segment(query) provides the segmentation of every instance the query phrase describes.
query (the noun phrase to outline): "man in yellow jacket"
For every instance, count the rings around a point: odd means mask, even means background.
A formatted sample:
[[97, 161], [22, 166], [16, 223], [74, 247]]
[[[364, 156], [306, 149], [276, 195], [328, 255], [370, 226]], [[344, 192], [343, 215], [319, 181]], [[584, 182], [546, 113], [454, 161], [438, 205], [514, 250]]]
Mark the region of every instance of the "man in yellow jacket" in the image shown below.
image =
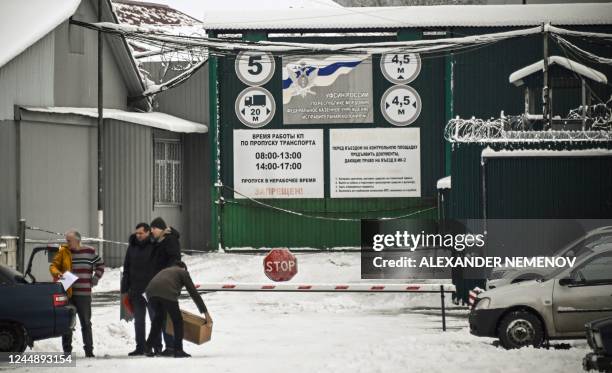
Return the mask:
[[[76, 231], [72, 230], [65, 233], [67, 244], [61, 246], [58, 252], [55, 256], [49, 268], [51, 274], [55, 280], [59, 280], [64, 273], [69, 271], [75, 274], [79, 278], [67, 291], [71, 304], [75, 306], [79, 319], [84, 345], [85, 357], [94, 357], [93, 350], [93, 339], [91, 321], [91, 288], [97, 285], [98, 281], [102, 276], [104, 272], [104, 262], [97, 254], [93, 247], [81, 245], [81, 235]], [[65, 353], [72, 353], [72, 331], [62, 336], [62, 346]]]

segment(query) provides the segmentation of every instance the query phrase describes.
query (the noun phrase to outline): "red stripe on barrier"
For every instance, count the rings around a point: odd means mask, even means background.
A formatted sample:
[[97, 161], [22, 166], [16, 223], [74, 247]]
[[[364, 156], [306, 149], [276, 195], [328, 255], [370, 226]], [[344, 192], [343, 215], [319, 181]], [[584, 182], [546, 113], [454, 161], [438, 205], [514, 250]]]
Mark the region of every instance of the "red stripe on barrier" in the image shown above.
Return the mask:
[[384, 290], [385, 287], [383, 286], [372, 286], [370, 290]]
[[227, 285], [223, 285], [222, 288], [225, 289], [232, 289], [236, 287], [236, 285], [229, 284]]
[[405, 288], [407, 289], [406, 290], [410, 291], [419, 290], [420, 288], [420, 286], [409, 286]]
[[312, 286], [308, 285], [300, 285], [302, 286], [298, 286], [298, 290], [308, 290], [312, 288]]
[[276, 287], [273, 285], [265, 285], [260, 288], [266, 290], [274, 289]]
[[350, 287], [347, 285], [339, 285], [335, 287], [335, 290], [346, 290]]

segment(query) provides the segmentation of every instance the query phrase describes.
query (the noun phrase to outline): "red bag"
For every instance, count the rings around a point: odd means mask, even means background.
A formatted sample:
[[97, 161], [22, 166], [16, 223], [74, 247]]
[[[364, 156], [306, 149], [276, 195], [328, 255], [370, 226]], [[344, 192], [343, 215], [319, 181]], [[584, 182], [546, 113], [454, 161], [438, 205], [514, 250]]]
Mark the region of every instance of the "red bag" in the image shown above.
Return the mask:
[[122, 300], [122, 302], [125, 308], [130, 315], [132, 315], [134, 314], [133, 307], [130, 301], [129, 296], [124, 296]]

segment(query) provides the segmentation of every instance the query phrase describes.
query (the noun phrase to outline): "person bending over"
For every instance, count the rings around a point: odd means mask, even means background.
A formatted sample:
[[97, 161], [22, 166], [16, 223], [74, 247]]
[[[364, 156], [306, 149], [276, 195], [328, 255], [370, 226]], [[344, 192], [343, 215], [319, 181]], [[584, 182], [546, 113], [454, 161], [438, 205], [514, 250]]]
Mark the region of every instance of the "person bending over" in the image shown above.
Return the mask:
[[165, 315], [167, 312], [173, 322], [174, 338], [174, 357], [191, 357], [183, 349], [183, 321], [178, 301], [182, 288], [185, 287], [201, 313], [205, 315], [206, 323], [212, 323], [212, 320], [205, 304], [200, 295], [197, 291], [189, 274], [185, 263], [181, 261], [176, 261], [173, 265], [159, 272], [150, 282], [145, 291], [147, 298], [153, 309], [154, 316], [150, 332], [145, 345], [145, 351], [147, 356], [151, 357], [156, 355], [152, 347], [159, 345], [160, 332], [164, 326]]

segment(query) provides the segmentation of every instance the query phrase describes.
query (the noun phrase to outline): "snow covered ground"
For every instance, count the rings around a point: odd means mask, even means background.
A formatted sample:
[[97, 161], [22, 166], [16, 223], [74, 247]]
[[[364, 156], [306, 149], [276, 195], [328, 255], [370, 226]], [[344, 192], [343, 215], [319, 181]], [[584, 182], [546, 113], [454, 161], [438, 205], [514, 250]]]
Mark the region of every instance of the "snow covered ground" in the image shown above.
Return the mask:
[[[378, 294], [212, 293], [203, 296], [214, 320], [213, 341], [200, 346], [185, 342], [185, 350], [194, 356], [190, 359], [157, 358], [129, 358], [125, 355], [134, 348], [133, 324], [119, 320], [118, 292], [120, 272], [116, 269], [107, 272], [94, 293], [93, 325], [96, 359], [84, 359], [79, 329], [75, 334], [74, 346], [79, 371], [86, 368], [91, 372], [144, 371], [148, 373], [167, 372], [180, 368], [182, 372], [416, 372], [538, 372], [573, 373], [582, 372], [581, 361], [589, 348], [584, 341], [569, 342], [573, 347], [568, 350], [525, 349], [508, 351], [492, 346], [492, 339], [474, 337], [469, 334], [466, 310], [456, 307], [448, 299], [449, 315], [447, 332], [442, 332], [439, 305], [439, 294]], [[195, 282], [269, 282], [263, 273], [262, 255], [248, 255], [216, 253], [185, 258]], [[360, 282], [359, 253], [298, 254], [299, 273], [291, 282]], [[34, 351], [60, 351], [60, 338], [36, 343]], [[57, 368], [22, 368], [11, 371], [56, 372]], [[195, 312], [196, 308], [190, 299], [181, 299], [182, 308]]]

